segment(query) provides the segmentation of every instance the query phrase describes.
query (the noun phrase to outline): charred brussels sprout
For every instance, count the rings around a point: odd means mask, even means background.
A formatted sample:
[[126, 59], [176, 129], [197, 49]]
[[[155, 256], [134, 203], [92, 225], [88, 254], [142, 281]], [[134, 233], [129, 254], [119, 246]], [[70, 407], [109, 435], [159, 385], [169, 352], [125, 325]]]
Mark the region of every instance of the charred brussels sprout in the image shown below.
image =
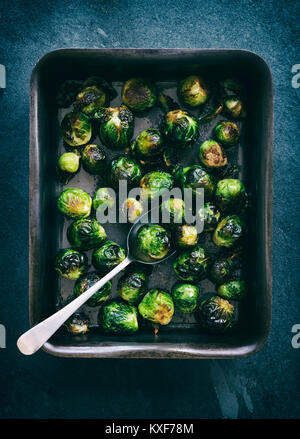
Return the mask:
[[123, 86], [121, 94], [124, 104], [128, 106], [131, 110], [137, 113], [142, 112], [151, 108], [156, 104], [157, 96], [156, 90], [154, 85], [149, 81], [145, 79], [141, 78], [133, 78], [128, 80], [127, 80]]
[[141, 193], [141, 199], [146, 200], [147, 198], [152, 199], [156, 198], [161, 195], [167, 190], [172, 190], [174, 182], [173, 177], [169, 173], [160, 171], [153, 171], [144, 175], [140, 181]]
[[58, 176], [60, 180], [63, 184], [67, 184], [70, 179], [78, 172], [80, 164], [80, 158], [76, 153], [70, 152], [69, 152], [62, 154], [59, 159], [57, 166]]
[[205, 199], [209, 199], [212, 197], [215, 187], [214, 181], [212, 176], [204, 169], [199, 165], [194, 165], [192, 166], [186, 167], [181, 170], [177, 172], [176, 176], [179, 182], [183, 188], [191, 188], [194, 195], [198, 195], [196, 194], [201, 192], [199, 190], [204, 189], [204, 195]]
[[61, 123], [61, 130], [63, 139], [68, 145], [72, 147], [76, 147], [81, 146], [87, 144], [90, 140], [92, 136], [92, 125], [89, 117], [83, 113], [77, 112], [73, 112], [66, 114]]
[[174, 240], [175, 246], [179, 247], [180, 248], [190, 248], [195, 246], [198, 242], [199, 237], [197, 229], [194, 225], [184, 224], [177, 227], [174, 233]]
[[177, 172], [182, 168], [179, 162], [179, 157], [178, 159], [177, 151], [173, 148], [169, 146], [170, 147], [165, 148], [165, 149], [162, 156], [165, 167], [167, 171], [173, 175], [176, 175], [176, 171]]
[[245, 281], [239, 280], [235, 280], [226, 283], [219, 286], [218, 291], [218, 295], [226, 299], [239, 300], [243, 299], [246, 295], [247, 290]]
[[92, 261], [93, 265], [99, 273], [105, 274], [109, 272], [125, 259], [126, 255], [125, 250], [118, 244], [111, 241], [108, 241], [99, 248], [95, 250], [92, 255]]
[[246, 230], [244, 221], [240, 217], [236, 215], [229, 215], [220, 222], [215, 230], [213, 235], [213, 239], [214, 243], [218, 246], [231, 247], [235, 245], [244, 235]]
[[233, 305], [229, 301], [215, 295], [208, 294], [203, 297], [200, 302], [198, 311], [197, 316], [203, 328], [208, 330], [210, 332], [218, 333], [226, 331], [234, 325], [235, 310]]
[[199, 288], [193, 284], [185, 283], [178, 283], [173, 286], [172, 291], [172, 296], [174, 301], [175, 307], [179, 309], [182, 312], [188, 314], [193, 312], [196, 308], [199, 295]]
[[95, 120], [98, 120], [100, 124], [99, 132], [100, 138], [103, 144], [109, 148], [113, 148], [120, 149], [127, 147], [129, 144], [133, 135], [134, 125], [134, 118], [132, 113], [124, 104], [119, 107], [111, 107], [99, 110], [95, 112], [93, 116]]
[[172, 146], [183, 147], [188, 146], [195, 142], [199, 135], [199, 128], [197, 120], [186, 112], [179, 109], [168, 112], [164, 117], [162, 124], [162, 132], [165, 137], [168, 144]]
[[55, 269], [60, 276], [67, 279], [73, 280], [77, 279], [88, 270], [88, 259], [85, 254], [72, 249], [63, 249], [65, 250], [60, 250], [56, 256], [55, 263]]
[[110, 167], [109, 175], [111, 184], [116, 188], [117, 188], [120, 180], [126, 180], [129, 187], [132, 187], [139, 183], [141, 176], [141, 168], [137, 162], [127, 157], [122, 156], [112, 160]]
[[201, 162], [205, 167], [213, 169], [224, 167], [227, 163], [227, 157], [225, 152], [220, 144], [214, 140], [210, 139], [205, 141], [200, 145], [199, 154], [199, 158]]
[[220, 213], [216, 206], [209, 202], [199, 209], [198, 214], [201, 221], [203, 221], [204, 226], [203, 230], [206, 232], [215, 230], [216, 227], [220, 218]]
[[168, 224], [172, 225], [177, 224], [181, 224], [184, 222], [185, 212], [185, 205], [183, 200], [178, 198], [171, 198], [162, 202], [161, 206], [160, 207], [162, 223], [164, 224]]
[[137, 243], [138, 251], [142, 253], [147, 258], [151, 260], [156, 260], [161, 259], [165, 257], [169, 251], [171, 246], [171, 239], [169, 234], [167, 230], [161, 226], [157, 224], [148, 224], [142, 226], [138, 232], [137, 237]]
[[98, 323], [100, 327], [103, 331], [107, 333], [120, 334], [129, 334], [138, 331], [138, 319], [137, 312], [136, 308], [132, 305], [115, 300], [114, 300], [102, 306], [99, 311], [98, 318]]
[[225, 99], [223, 104], [224, 106], [224, 113], [225, 113], [230, 117], [234, 119], [242, 119], [246, 117], [246, 112], [243, 101], [242, 101], [240, 97], [236, 96], [232, 96]]
[[76, 219], [85, 218], [89, 216], [91, 211], [92, 200], [90, 196], [84, 191], [80, 189], [76, 188], [67, 188], [61, 192], [57, 202], [57, 206], [59, 210], [66, 218], [71, 219]]
[[219, 285], [229, 280], [232, 275], [233, 271], [234, 265], [233, 261], [229, 258], [222, 258], [220, 259], [216, 259], [212, 264], [210, 268], [209, 275], [209, 279], [213, 282]]
[[86, 334], [89, 330], [89, 319], [81, 312], [76, 312], [65, 322], [64, 326], [66, 327], [67, 331], [73, 335], [75, 335]]
[[117, 289], [118, 293], [122, 299], [128, 302], [133, 304], [139, 301], [143, 297], [146, 292], [148, 283], [148, 276], [145, 271], [141, 268], [136, 267], [135, 269], [130, 269], [119, 279]]
[[144, 297], [140, 303], [138, 307], [139, 312], [143, 318], [157, 324], [165, 325], [169, 324], [173, 316], [174, 312], [174, 304], [172, 298], [170, 294], [162, 290], [158, 289], [151, 289]]
[[222, 121], [218, 123], [214, 129], [214, 135], [216, 139], [226, 147], [227, 146], [232, 146], [237, 144], [239, 140], [240, 136], [240, 131], [237, 125], [233, 122], [226, 121]]
[[162, 136], [159, 130], [155, 129], [146, 129], [139, 134], [136, 139], [131, 146], [136, 159], [143, 165], [147, 164], [152, 164], [156, 162], [161, 155], [163, 150], [163, 143]]
[[127, 198], [124, 203], [123, 206], [123, 214], [127, 217], [129, 222], [133, 222], [136, 221], [143, 212], [143, 207], [142, 203], [134, 198]]
[[80, 219], [70, 224], [67, 230], [67, 237], [72, 247], [79, 250], [89, 250], [100, 246], [105, 240], [107, 236], [105, 230], [96, 219]]
[[117, 96], [117, 93], [110, 83], [107, 82], [104, 78], [96, 76], [91, 76], [93, 77], [90, 77], [84, 82], [83, 87], [86, 87], [95, 86], [103, 91], [107, 96], [107, 100], [109, 101]]
[[74, 103], [74, 109], [83, 113], [90, 115], [97, 109], [106, 106], [108, 102], [108, 98], [105, 92], [101, 89], [94, 85], [86, 87], [79, 92]]
[[95, 144], [90, 144], [85, 146], [82, 153], [82, 164], [84, 169], [89, 173], [94, 175], [98, 175], [102, 173], [105, 167], [106, 163], [106, 155], [104, 149], [99, 146]]
[[93, 198], [93, 207], [96, 212], [99, 207], [100, 207], [104, 209], [105, 210], [106, 209], [114, 206], [116, 202], [114, 191], [110, 188], [104, 187], [103, 188], [99, 188], [97, 189]]
[[218, 182], [216, 187], [215, 196], [215, 202], [218, 208], [224, 212], [230, 212], [239, 211], [245, 207], [246, 201], [246, 194], [244, 184], [240, 180], [236, 179], [223, 179]]
[[[95, 272], [91, 272], [84, 275], [77, 280], [74, 287], [74, 293], [77, 297], [83, 293], [97, 282], [101, 280], [101, 276]], [[107, 300], [110, 294], [112, 286], [111, 282], [107, 282], [104, 286], [99, 289], [86, 303], [89, 307], [95, 307], [100, 305]]]
[[70, 106], [73, 102], [76, 96], [82, 87], [82, 82], [80, 81], [68, 80], [62, 83], [59, 88], [58, 92], [56, 96], [56, 101], [59, 108], [66, 108]]
[[176, 275], [181, 279], [196, 282], [205, 279], [207, 276], [210, 263], [210, 257], [204, 248], [198, 245], [192, 249], [184, 252], [178, 255], [173, 265]]
[[193, 75], [186, 78], [180, 82], [178, 89], [178, 93], [179, 97], [183, 104], [192, 107], [197, 107], [203, 104], [207, 101], [209, 94], [209, 90], [207, 84], [203, 80], [203, 79], [198, 76]]

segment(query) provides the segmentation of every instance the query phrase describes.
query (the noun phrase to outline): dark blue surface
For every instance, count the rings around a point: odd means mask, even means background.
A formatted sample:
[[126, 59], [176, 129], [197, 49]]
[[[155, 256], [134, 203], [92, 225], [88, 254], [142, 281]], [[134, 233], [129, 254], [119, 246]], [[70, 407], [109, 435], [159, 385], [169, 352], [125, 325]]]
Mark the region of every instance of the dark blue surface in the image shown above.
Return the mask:
[[[297, 178], [299, 174], [299, 90], [291, 87], [291, 66], [299, 62], [299, 27], [300, 3], [296, 1], [184, 1], [77, 1], [14, 1], [1, 0], [0, 63], [5, 65], [7, 70], [7, 87], [0, 96], [1, 104], [0, 118], [1, 240], [1, 289], [0, 322], [7, 327], [7, 349], [0, 349], [0, 417], [47, 418], [57, 417], [100, 418], [126, 417], [267, 418], [299, 418], [300, 400], [300, 349], [293, 349], [291, 343], [293, 324], [300, 324], [299, 301], [299, 269], [297, 265], [299, 230], [299, 211]], [[246, 359], [217, 361], [64, 359], [51, 356], [42, 351], [31, 357], [24, 357], [16, 350], [17, 337], [28, 328], [28, 209], [29, 81], [32, 69], [37, 60], [48, 51], [64, 47], [146, 47], [227, 48], [249, 49], [263, 57], [271, 67], [275, 91], [274, 201], [273, 302], [273, 320], [270, 338], [262, 351]]]

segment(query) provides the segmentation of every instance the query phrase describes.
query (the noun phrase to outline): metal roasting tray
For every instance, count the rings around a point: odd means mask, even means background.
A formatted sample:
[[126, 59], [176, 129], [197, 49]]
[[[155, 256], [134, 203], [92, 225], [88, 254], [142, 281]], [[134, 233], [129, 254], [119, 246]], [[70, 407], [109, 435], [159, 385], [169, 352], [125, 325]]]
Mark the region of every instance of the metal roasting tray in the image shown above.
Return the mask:
[[[241, 309], [241, 324], [232, 332], [220, 335], [207, 335], [201, 331], [193, 316], [186, 316], [176, 311], [169, 326], [160, 328], [156, 337], [151, 326], [143, 323], [139, 332], [129, 336], [114, 336], [102, 334], [96, 326], [97, 309], [83, 307], [93, 325], [90, 332], [83, 336], [72, 336], [61, 327], [44, 346], [44, 350], [55, 355], [69, 357], [170, 358], [231, 358], [247, 356], [259, 350], [267, 340], [271, 321], [272, 244], [273, 146], [273, 90], [271, 73], [265, 61], [254, 53], [242, 50], [186, 49], [62, 49], [48, 53], [39, 60], [32, 72], [30, 97], [30, 210], [29, 293], [29, 306], [30, 326], [34, 325], [54, 312], [59, 297], [65, 298], [72, 293], [74, 282], [58, 278], [54, 270], [54, 258], [58, 249], [69, 247], [64, 234], [68, 223], [57, 211], [56, 200], [63, 187], [57, 182], [55, 170], [58, 155], [64, 151], [59, 126], [62, 117], [68, 110], [57, 110], [55, 97], [59, 84], [66, 79], [84, 79], [92, 75], [98, 75], [112, 81], [119, 92], [123, 82], [130, 77], [147, 77], [156, 82], [160, 89], [176, 99], [176, 87], [177, 81], [191, 74], [198, 74], [210, 78], [222, 78], [238, 75], [246, 87], [248, 116], [243, 125], [240, 145], [227, 151], [229, 162], [241, 165], [240, 175], [250, 195], [252, 208], [248, 219], [249, 237], [247, 244], [247, 274], [249, 285], [249, 293]], [[176, 280], [171, 261], [156, 265], [150, 278], [150, 287], [158, 286], [169, 290]], [[82, 169], [67, 185], [82, 188], [93, 196], [95, 188], [101, 186], [101, 179], [91, 176]], [[141, 117], [136, 117], [134, 136], [142, 130], [151, 127], [158, 127], [163, 113], [156, 107]], [[199, 139], [184, 159], [184, 164], [198, 164], [197, 152], [200, 142], [210, 137], [213, 127], [222, 116], [201, 127]], [[109, 239], [125, 246], [128, 225], [105, 225]], [[213, 284], [206, 280], [200, 283], [201, 294], [214, 290]], [[208, 234], [201, 236], [201, 241], [211, 252], [215, 251]], [[110, 104], [115, 106], [121, 103], [119, 94]], [[119, 154], [123, 151], [108, 152], [110, 158]], [[113, 282], [113, 296], [115, 294], [117, 278]], [[98, 136], [94, 142], [100, 143]]]

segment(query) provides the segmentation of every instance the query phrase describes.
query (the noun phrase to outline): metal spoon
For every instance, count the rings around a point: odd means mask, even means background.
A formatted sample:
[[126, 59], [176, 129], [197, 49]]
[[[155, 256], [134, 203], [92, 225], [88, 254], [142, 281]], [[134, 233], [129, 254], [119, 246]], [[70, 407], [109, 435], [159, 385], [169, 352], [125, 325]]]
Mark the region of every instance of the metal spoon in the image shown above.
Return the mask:
[[166, 260], [177, 251], [171, 248], [165, 257], [158, 260], [147, 257], [140, 252], [137, 247], [136, 242], [137, 233], [142, 226], [146, 224], [145, 219], [146, 215], [150, 215], [151, 210], [140, 217], [132, 226], [127, 237], [127, 251], [128, 256], [123, 261], [100, 280], [82, 294], [67, 305], [20, 336], [17, 342], [18, 349], [25, 355], [31, 355], [41, 348], [46, 341], [58, 330], [69, 317], [111, 279], [132, 262], [138, 262], [146, 264], [156, 264]]

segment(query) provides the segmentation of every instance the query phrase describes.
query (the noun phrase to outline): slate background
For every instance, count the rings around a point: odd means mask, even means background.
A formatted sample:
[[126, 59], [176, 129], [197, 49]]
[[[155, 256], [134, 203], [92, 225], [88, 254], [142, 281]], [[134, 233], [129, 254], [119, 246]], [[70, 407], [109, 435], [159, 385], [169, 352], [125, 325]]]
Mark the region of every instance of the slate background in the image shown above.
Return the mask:
[[[7, 349], [0, 349], [0, 418], [110, 418], [119, 417], [227, 418], [299, 418], [300, 388], [299, 350], [291, 347], [291, 329], [294, 324], [300, 324], [299, 305], [299, 270], [297, 266], [299, 228], [297, 179], [299, 166], [299, 90], [291, 87], [291, 66], [299, 62], [299, 25], [300, 3], [296, 1], [209, 0], [204, 2], [195, 0], [133, 1], [30, 1], [2, 0], [0, 4], [0, 63], [5, 65], [7, 70], [7, 87], [0, 95], [0, 151], [1, 211], [0, 218], [1, 246], [0, 257], [1, 277], [0, 322], [7, 327]], [[37, 60], [48, 51], [65, 47], [138, 47], [235, 48], [252, 50], [264, 58], [270, 65], [273, 75], [275, 94], [274, 197], [273, 318], [270, 339], [262, 351], [246, 359], [217, 361], [203, 360], [162, 360], [66, 359], [53, 357], [42, 351], [31, 357], [21, 356], [15, 345], [18, 336], [28, 328], [28, 150], [29, 118], [29, 80], [32, 69]]]

